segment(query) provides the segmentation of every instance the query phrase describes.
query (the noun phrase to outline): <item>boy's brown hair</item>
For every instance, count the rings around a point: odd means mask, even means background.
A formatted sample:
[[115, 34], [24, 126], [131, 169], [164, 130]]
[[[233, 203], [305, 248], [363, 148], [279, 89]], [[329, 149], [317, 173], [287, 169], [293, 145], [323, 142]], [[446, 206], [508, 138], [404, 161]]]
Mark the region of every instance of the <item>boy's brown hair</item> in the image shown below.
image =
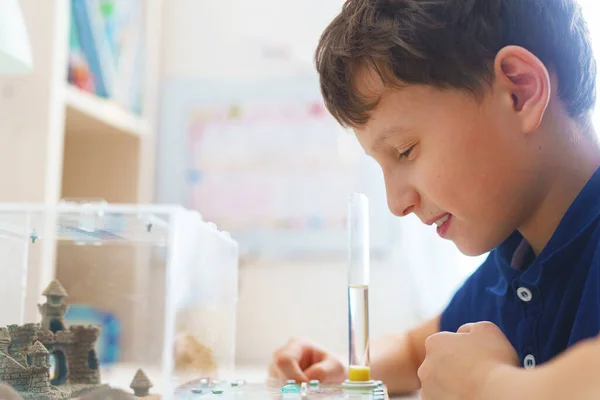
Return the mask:
[[387, 87], [398, 87], [404, 84], [424, 84], [442, 88], [456, 88], [480, 95], [484, 86], [491, 83], [493, 76], [493, 61], [499, 50], [508, 45], [517, 45], [525, 48], [537, 56], [558, 79], [558, 94], [570, 116], [576, 118], [586, 113], [595, 105], [596, 67], [586, 24], [576, 0], [347, 0], [340, 13], [324, 31], [315, 54], [316, 67], [320, 76], [321, 90], [329, 111], [343, 126], [357, 126], [368, 122], [370, 112], [378, 103], [361, 95], [353, 84], [358, 67], [367, 66], [376, 71]]

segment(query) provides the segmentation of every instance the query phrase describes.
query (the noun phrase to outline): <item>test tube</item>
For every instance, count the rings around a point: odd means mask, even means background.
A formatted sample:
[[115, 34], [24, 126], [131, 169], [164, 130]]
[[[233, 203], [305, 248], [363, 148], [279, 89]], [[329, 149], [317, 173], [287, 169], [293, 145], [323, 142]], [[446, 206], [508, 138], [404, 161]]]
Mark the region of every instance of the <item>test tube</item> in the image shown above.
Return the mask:
[[369, 328], [369, 320], [368, 297], [370, 260], [369, 251], [370, 247], [369, 240], [369, 205], [368, 198], [362, 193], [353, 193], [350, 197], [348, 209], [347, 226], [349, 238], [348, 293], [349, 341], [349, 373], [348, 380], [356, 382], [370, 381]]

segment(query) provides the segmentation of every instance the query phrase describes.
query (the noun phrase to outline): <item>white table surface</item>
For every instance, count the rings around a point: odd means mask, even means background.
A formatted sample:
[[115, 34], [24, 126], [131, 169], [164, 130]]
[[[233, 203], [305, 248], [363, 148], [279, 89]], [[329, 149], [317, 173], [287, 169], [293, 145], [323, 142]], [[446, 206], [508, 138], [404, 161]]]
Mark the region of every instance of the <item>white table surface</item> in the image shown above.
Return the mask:
[[[244, 379], [249, 382], [264, 382], [267, 378], [267, 372], [266, 368], [260, 368], [249, 366], [244, 367], [238, 367], [236, 370], [236, 374], [240, 375], [240, 379]], [[416, 394], [411, 396], [396, 396], [390, 397], [390, 400], [419, 400], [421, 399], [420, 395]]]
[[[110, 369], [101, 371], [102, 377], [102, 381], [110, 384], [111, 386], [124, 389], [129, 391], [129, 385], [139, 366], [131, 364], [119, 364], [118, 366]], [[230, 379], [243, 379], [250, 383], [264, 383], [268, 377], [266, 368], [251, 366], [237, 366], [235, 372], [235, 376]], [[141, 367], [153, 384], [152, 393], [162, 393], [162, 388], [160, 376], [160, 372], [157, 368], [147, 367]], [[410, 396], [390, 397], [390, 400], [420, 400], [420, 396], [417, 394]]]

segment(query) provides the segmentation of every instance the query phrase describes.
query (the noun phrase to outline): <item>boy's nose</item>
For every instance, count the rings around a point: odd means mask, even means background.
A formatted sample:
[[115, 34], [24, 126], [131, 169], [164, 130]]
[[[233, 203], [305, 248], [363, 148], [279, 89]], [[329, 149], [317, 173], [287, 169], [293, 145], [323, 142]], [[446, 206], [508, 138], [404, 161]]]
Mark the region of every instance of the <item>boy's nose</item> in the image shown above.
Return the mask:
[[411, 183], [410, 178], [402, 171], [392, 168], [382, 168], [385, 185], [388, 207], [392, 214], [399, 217], [405, 216], [413, 212], [419, 208], [420, 197], [419, 194], [415, 188]]
[[399, 190], [390, 190], [389, 186], [387, 189], [387, 197], [388, 207], [393, 215], [401, 217], [405, 216], [413, 212], [418, 205], [419, 197], [417, 192], [412, 188], [407, 186]]

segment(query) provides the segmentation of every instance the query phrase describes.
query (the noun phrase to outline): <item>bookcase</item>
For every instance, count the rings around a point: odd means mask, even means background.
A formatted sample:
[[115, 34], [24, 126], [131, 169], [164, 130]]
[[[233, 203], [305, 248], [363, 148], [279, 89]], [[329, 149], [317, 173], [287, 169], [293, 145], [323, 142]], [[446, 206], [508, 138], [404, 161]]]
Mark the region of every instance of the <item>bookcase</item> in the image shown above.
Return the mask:
[[[0, 76], [0, 202], [23, 203], [55, 203], [64, 198], [83, 198], [102, 199], [112, 203], [151, 203], [153, 198], [157, 103], [160, 70], [161, 26], [163, 0], [137, 0], [142, 6], [141, 14], [144, 49], [141, 58], [136, 59], [134, 74], [129, 74], [140, 82], [139, 91], [138, 112], [111, 97], [105, 97], [69, 82], [69, 67], [72, 54], [72, 26], [75, 2], [85, 3], [89, 7], [103, 7], [103, 0], [20, 0], [32, 47], [34, 70], [28, 75]], [[39, 271], [32, 271], [40, 288], [33, 288], [31, 292], [38, 292], [57, 275], [57, 260], [66, 258], [55, 241], [44, 239], [44, 247], [39, 262]], [[47, 231], [45, 236], [50, 239], [53, 232]], [[123, 80], [115, 85], [122, 88]]]

